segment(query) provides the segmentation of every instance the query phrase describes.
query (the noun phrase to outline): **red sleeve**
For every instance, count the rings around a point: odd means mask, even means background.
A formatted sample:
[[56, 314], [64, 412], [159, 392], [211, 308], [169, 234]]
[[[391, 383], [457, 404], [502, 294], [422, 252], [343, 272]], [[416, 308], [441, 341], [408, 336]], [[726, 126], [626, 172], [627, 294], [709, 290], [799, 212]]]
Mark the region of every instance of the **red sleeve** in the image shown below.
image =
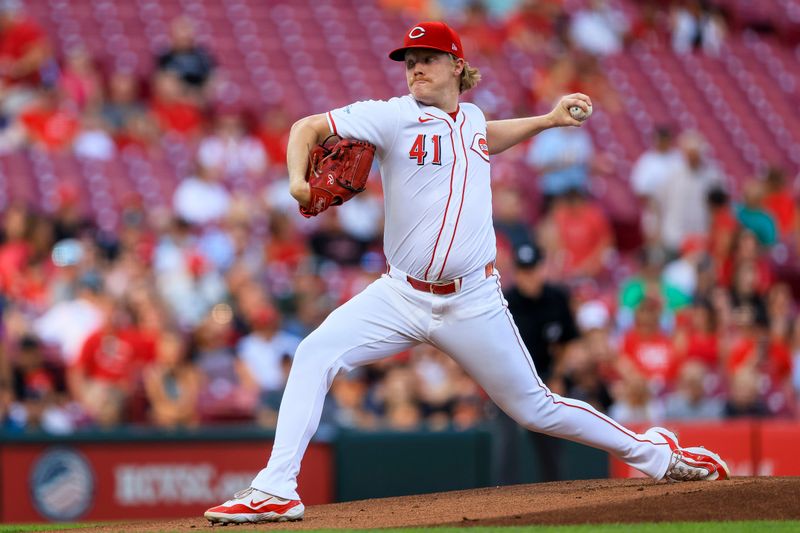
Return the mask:
[[124, 339], [134, 350], [134, 358], [137, 362], [144, 363], [149, 363], [155, 359], [157, 340], [156, 334], [135, 329], [130, 329], [124, 331], [119, 334], [120, 338]]
[[78, 358], [73, 363], [72, 367], [82, 369], [84, 373], [91, 374], [94, 364], [94, 356], [100, 346], [101, 333], [99, 330], [87, 337], [80, 350]]
[[672, 339], [665, 336], [664, 343], [667, 348], [669, 355], [667, 368], [665, 371], [665, 376], [668, 382], [672, 383], [677, 377], [680, 365], [679, 357], [679, 353]]
[[755, 344], [751, 339], [741, 339], [732, 346], [728, 363], [728, 371], [732, 374], [736, 372], [739, 368], [749, 357]]
[[771, 370], [774, 377], [780, 381], [784, 380], [786, 378], [791, 374], [792, 366], [790, 350], [786, 343], [782, 342], [773, 341], [770, 345], [769, 353]]
[[156, 341], [154, 336], [142, 333], [139, 333], [131, 339], [131, 343], [135, 351], [135, 359], [140, 363], [144, 363], [144, 364], [152, 362], [155, 358], [156, 348]]
[[0, 57], [9, 58], [13, 60], [17, 60], [21, 58], [28, 52], [31, 47], [44, 42], [45, 35], [42, 29], [37, 25], [31, 21], [23, 21], [14, 25], [7, 29], [0, 43]]
[[20, 122], [26, 126], [30, 130], [41, 130], [43, 121], [41, 114], [34, 109], [28, 110], [20, 114], [19, 117]]
[[733, 263], [730, 257], [727, 257], [724, 262], [721, 266], [719, 270], [718, 277], [719, 284], [725, 287], [730, 287], [731, 283], [732, 274], [733, 268]]
[[637, 347], [638, 341], [636, 333], [632, 330], [625, 334], [622, 342], [621, 351], [622, 355], [631, 361], [636, 362], [635, 352]]
[[28, 20], [21, 23], [18, 29], [18, 39], [20, 43], [23, 43], [26, 48], [33, 44], [37, 44], [37, 43], [45, 40], [45, 34], [42, 28], [32, 20]]
[[768, 260], [762, 257], [757, 264], [758, 277], [757, 280], [758, 290], [763, 293], [766, 293], [772, 285], [774, 280], [771, 266]]

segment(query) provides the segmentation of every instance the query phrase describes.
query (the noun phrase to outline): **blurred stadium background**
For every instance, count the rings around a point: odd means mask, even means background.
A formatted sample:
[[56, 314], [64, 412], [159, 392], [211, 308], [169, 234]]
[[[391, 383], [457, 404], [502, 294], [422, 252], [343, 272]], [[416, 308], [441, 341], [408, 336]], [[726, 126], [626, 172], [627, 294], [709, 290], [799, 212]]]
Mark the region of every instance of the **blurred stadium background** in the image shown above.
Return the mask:
[[[263, 462], [294, 348], [333, 309], [383, 273], [381, 189], [376, 175], [362, 196], [313, 220], [302, 219], [288, 193], [284, 145], [293, 120], [360, 100], [406, 93], [402, 71], [385, 56], [417, 20], [444, 19], [457, 28], [484, 81], [467, 95], [492, 119], [546, 112], [559, 95], [581, 90], [593, 97], [595, 113], [583, 129], [552, 131], [493, 159], [493, 179], [499, 267], [523, 333], [551, 389], [592, 403], [628, 425], [672, 424], [730, 458], [736, 474], [800, 474], [800, 461], [790, 452], [800, 435], [797, 419], [800, 384], [800, 215], [800, 1], [796, 0], [363, 0], [0, 0], [0, 299], [2, 323], [0, 362], [0, 521], [160, 516], [154, 502], [170, 501], [172, 515], [192, 515], [241, 487]], [[471, 379], [435, 348], [424, 346], [335, 380], [304, 474], [306, 503], [492, 484], [629, 474], [596, 452], [525, 435], [501, 415]], [[542, 310], [562, 300], [568, 304], [559, 316]], [[521, 250], [535, 241], [540, 261]]]

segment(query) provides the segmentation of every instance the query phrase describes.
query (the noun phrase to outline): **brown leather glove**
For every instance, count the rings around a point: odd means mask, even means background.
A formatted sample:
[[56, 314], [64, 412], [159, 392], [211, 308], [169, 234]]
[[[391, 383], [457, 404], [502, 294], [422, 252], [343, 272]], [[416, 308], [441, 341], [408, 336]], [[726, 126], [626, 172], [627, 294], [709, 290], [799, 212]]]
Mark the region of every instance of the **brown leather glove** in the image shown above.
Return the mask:
[[364, 190], [370, 171], [376, 147], [369, 142], [349, 139], [341, 139], [331, 148], [327, 147], [332, 136], [311, 150], [306, 179], [310, 186], [311, 197], [309, 207], [300, 207], [300, 213], [307, 217], [315, 216], [332, 206], [340, 205]]

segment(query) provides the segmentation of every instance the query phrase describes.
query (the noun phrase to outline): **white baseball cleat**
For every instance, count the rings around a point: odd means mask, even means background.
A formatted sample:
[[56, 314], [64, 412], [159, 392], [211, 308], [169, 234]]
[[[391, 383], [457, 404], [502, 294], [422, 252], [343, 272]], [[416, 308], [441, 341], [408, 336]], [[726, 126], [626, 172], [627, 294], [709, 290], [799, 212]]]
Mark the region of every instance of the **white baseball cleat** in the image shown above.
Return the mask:
[[659, 427], [654, 427], [647, 430], [646, 435], [663, 439], [669, 446], [672, 451], [672, 456], [667, 471], [662, 479], [674, 482], [708, 480], [706, 481], [725, 480], [730, 478], [730, 472], [726, 463], [719, 455], [708, 450], [703, 447], [691, 447], [683, 448], [679, 446], [677, 436], [669, 430]]
[[293, 521], [302, 520], [304, 513], [304, 506], [300, 500], [289, 500], [280, 498], [251, 487], [236, 493], [233, 498], [218, 506], [208, 509], [203, 516], [213, 524], [231, 524]]

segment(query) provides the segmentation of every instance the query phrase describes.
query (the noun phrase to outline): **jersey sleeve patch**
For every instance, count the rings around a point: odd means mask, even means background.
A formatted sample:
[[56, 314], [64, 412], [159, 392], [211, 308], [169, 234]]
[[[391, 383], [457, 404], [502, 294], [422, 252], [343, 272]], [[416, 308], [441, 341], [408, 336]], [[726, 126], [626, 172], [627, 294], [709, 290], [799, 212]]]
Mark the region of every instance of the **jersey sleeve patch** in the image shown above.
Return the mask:
[[484, 133], [479, 132], [474, 135], [470, 148], [473, 151], [478, 154], [481, 158], [487, 162], [489, 162], [489, 154], [488, 143]]

